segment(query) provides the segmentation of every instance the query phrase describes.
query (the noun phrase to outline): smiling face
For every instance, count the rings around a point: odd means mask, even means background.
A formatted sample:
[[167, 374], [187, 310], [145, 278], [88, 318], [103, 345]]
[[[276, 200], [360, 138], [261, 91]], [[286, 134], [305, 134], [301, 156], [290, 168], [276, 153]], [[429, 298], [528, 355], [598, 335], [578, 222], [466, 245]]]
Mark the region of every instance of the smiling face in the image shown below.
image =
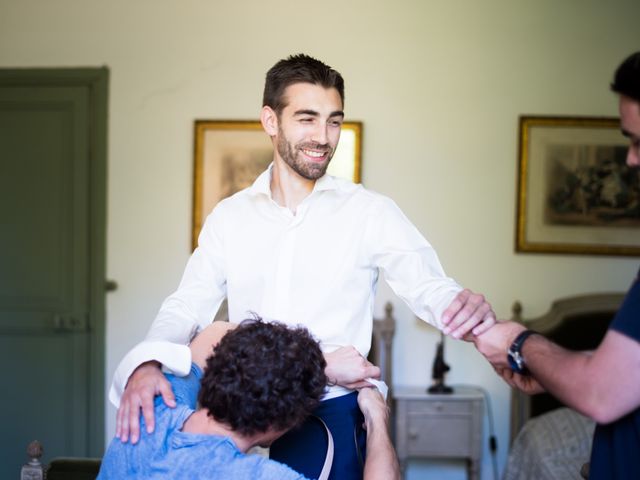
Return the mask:
[[640, 102], [624, 95], [620, 95], [619, 109], [621, 121], [621, 128], [623, 133], [630, 141], [627, 157], [627, 166], [636, 168], [640, 167]]
[[340, 95], [335, 88], [327, 89], [318, 85], [306, 83], [297, 83], [285, 88], [285, 106], [278, 116], [277, 134], [275, 135], [276, 155], [276, 161], [281, 161], [297, 174], [307, 180], [316, 180], [324, 175], [337, 146], [344, 117]]

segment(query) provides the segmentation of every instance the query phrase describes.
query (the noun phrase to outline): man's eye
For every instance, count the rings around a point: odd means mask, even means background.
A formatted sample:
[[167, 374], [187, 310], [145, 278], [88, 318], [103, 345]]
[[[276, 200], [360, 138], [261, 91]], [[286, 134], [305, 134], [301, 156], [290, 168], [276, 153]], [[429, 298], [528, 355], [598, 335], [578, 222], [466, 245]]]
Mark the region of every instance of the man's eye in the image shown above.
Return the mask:
[[330, 125], [336, 127], [340, 127], [342, 126], [342, 122], [338, 120], [334, 120], [329, 122]]
[[302, 118], [299, 120], [303, 123], [310, 123], [314, 120], [311, 118]]

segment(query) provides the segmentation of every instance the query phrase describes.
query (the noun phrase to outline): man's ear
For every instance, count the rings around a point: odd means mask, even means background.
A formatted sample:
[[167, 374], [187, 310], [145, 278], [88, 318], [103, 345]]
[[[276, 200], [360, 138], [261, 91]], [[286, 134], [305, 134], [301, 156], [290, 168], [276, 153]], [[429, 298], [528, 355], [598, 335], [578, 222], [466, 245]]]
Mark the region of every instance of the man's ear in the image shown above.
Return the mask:
[[264, 106], [262, 109], [260, 118], [263, 128], [267, 134], [271, 137], [275, 136], [278, 131], [278, 117], [276, 113], [272, 108], [268, 106]]

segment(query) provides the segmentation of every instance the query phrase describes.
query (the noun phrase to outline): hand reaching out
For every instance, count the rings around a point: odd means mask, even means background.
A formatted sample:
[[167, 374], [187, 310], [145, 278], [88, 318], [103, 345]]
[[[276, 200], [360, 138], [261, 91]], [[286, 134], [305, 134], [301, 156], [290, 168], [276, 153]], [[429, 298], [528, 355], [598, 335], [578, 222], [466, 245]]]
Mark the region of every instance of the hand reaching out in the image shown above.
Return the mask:
[[470, 332], [474, 335], [479, 335], [492, 327], [496, 323], [496, 318], [491, 306], [481, 294], [475, 294], [469, 290], [465, 289], [459, 293], [443, 313], [442, 320], [444, 324], [443, 333], [450, 335], [457, 339], [461, 339]]

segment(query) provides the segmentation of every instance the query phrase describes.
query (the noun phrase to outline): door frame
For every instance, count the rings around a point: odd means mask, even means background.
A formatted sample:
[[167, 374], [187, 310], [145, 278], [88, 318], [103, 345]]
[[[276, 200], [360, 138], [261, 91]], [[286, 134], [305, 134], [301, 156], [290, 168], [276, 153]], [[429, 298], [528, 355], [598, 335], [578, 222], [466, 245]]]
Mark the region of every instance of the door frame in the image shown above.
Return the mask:
[[90, 167], [89, 180], [89, 279], [89, 341], [88, 416], [86, 420], [88, 429], [88, 455], [99, 457], [104, 454], [105, 428], [105, 345], [106, 340], [105, 315], [106, 243], [106, 213], [108, 90], [109, 71], [106, 66], [96, 68], [0, 68], [0, 86], [29, 86], [83, 86], [89, 89], [89, 110], [88, 115], [90, 130], [89, 147]]

